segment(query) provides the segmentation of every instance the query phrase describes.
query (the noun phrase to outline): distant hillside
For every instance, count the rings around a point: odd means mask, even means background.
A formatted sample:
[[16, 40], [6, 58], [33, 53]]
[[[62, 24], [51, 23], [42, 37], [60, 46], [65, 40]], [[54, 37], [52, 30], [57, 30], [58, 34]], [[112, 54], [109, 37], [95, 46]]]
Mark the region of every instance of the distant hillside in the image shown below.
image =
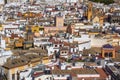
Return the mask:
[[114, 3], [114, 0], [90, 0], [90, 1], [103, 3], [108, 5], [109, 4]]

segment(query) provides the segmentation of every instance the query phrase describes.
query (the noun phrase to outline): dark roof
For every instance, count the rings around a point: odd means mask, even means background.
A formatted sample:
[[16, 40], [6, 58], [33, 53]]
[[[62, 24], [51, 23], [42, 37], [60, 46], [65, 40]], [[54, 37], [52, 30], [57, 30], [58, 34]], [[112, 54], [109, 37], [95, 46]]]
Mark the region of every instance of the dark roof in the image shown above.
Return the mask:
[[113, 46], [109, 44], [105, 44], [104, 46], [103, 44], [103, 48], [113, 48]]

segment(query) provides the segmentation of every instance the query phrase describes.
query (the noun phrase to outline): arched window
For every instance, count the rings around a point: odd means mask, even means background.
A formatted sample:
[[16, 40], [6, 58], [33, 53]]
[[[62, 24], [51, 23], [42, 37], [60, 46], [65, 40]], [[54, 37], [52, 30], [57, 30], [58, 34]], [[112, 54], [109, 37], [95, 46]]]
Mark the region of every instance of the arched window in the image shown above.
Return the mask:
[[109, 56], [107, 52], [103, 54], [105, 55], [103, 56], [108, 57]]
[[113, 53], [111, 51], [109, 54], [109, 57], [113, 57]]

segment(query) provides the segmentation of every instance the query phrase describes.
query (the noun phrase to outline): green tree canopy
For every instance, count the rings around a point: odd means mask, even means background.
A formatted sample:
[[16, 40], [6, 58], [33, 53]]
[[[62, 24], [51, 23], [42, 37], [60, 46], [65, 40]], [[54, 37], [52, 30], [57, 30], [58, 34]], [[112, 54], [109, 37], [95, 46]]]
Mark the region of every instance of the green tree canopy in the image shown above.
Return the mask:
[[115, 0], [89, 0], [95, 2], [103, 3], [107, 5], [115, 2], [113, 1]]

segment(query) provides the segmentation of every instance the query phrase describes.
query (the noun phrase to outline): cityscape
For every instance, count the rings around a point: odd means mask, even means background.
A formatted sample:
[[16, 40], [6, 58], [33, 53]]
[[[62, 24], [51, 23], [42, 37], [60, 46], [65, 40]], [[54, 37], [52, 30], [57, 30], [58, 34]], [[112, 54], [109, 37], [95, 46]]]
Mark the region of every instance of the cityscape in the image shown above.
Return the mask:
[[120, 0], [0, 0], [0, 80], [120, 80]]

